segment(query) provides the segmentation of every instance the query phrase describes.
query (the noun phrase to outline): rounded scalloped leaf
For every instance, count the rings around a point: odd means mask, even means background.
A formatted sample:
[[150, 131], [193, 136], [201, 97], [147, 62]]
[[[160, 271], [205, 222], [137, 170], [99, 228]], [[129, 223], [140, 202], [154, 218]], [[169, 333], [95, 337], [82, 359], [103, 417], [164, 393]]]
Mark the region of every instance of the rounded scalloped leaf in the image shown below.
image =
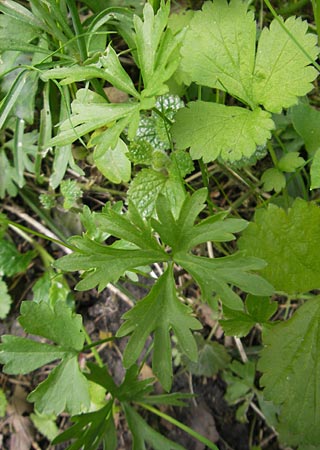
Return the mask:
[[190, 147], [190, 153], [193, 159], [198, 159], [202, 158], [204, 162], [214, 161], [220, 155], [226, 160], [231, 162], [241, 160], [242, 156], [248, 158], [255, 153], [257, 146], [264, 145], [271, 136], [271, 131], [274, 127], [274, 124], [269, 113], [258, 108], [252, 111], [239, 107], [234, 107], [208, 102], [198, 101], [189, 103], [187, 108], [183, 108], [178, 111], [175, 117], [176, 121], [173, 125], [172, 130], [173, 136], [176, 142], [177, 148], [182, 149]]

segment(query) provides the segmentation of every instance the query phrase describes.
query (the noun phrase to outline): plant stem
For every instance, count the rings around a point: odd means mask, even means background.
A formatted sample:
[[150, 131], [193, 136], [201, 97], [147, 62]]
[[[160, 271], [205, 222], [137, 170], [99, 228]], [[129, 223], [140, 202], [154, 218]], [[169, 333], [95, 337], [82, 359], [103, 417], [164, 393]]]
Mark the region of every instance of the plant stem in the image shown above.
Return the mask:
[[147, 404], [139, 402], [137, 404], [145, 409], [146, 409], [164, 419], [181, 429], [186, 432], [191, 436], [198, 440], [208, 447], [209, 449], [214, 450], [218, 450], [218, 447], [217, 447], [208, 439], [195, 431], [189, 427], [183, 424], [172, 417]]

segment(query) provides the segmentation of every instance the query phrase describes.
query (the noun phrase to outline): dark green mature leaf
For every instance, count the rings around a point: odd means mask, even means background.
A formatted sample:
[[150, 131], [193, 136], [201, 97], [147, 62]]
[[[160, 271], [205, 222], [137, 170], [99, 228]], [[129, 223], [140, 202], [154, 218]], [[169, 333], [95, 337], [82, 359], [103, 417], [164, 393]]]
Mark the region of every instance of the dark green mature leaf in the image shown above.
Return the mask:
[[133, 309], [125, 313], [123, 317], [126, 321], [117, 332], [117, 336], [121, 337], [132, 333], [124, 354], [124, 363], [126, 367], [130, 367], [138, 358], [149, 335], [154, 332], [153, 368], [153, 372], [159, 379], [164, 388], [169, 391], [172, 383], [172, 373], [170, 331], [173, 331], [183, 352], [192, 360], [197, 360], [197, 347], [190, 329], [199, 329], [203, 326], [195, 318], [191, 316], [191, 310], [178, 299], [171, 267], [163, 274], [152, 288], [150, 292], [143, 300], [139, 301]]
[[247, 225], [247, 221], [240, 219], [227, 219], [223, 221], [225, 214], [218, 214], [202, 221], [198, 225], [193, 225], [200, 212], [204, 209], [208, 191], [204, 188], [197, 191], [191, 196], [187, 195], [181, 209], [178, 219], [175, 219], [171, 211], [170, 205], [164, 196], [160, 196], [157, 203], [157, 210], [158, 220], [152, 220], [152, 225], [166, 244], [172, 248], [173, 253], [188, 251], [200, 243], [208, 241], [228, 241], [235, 238], [233, 234], [243, 230]]
[[[113, 401], [111, 399], [104, 407], [97, 411], [87, 413], [75, 416], [71, 420], [76, 423], [69, 428], [54, 439], [53, 444], [55, 445], [72, 439], [76, 439], [73, 443], [67, 447], [67, 450], [96, 450], [103, 439], [106, 438], [109, 440], [116, 439], [116, 435], [112, 412]], [[115, 450], [116, 447], [109, 447], [109, 449], [113, 448]]]
[[2, 364], [5, 364], [4, 371], [5, 373], [16, 374], [26, 374], [44, 365], [57, 359], [62, 359], [68, 354], [68, 350], [59, 346], [54, 346], [47, 344], [38, 342], [21, 337], [9, 335], [2, 335], [2, 342], [0, 345], [0, 360]]
[[188, 371], [195, 375], [209, 377], [211, 377], [217, 374], [219, 370], [224, 370], [229, 363], [231, 359], [225, 347], [219, 343], [205, 340], [201, 335], [197, 334], [195, 337], [197, 342], [198, 348], [198, 361], [196, 362], [191, 361], [183, 357], [183, 361]]
[[210, 303], [213, 297], [217, 295], [226, 306], [232, 309], [243, 310], [243, 303], [240, 297], [231, 289], [230, 285], [234, 285], [240, 287], [243, 291], [251, 293], [258, 296], [271, 295], [274, 289], [268, 282], [258, 275], [249, 272], [262, 269], [265, 265], [263, 260], [256, 258], [248, 258], [238, 253], [230, 256], [219, 258], [210, 259], [189, 254], [181, 253], [174, 254], [174, 261], [180, 265], [191, 274], [194, 279], [200, 286], [204, 300]]
[[293, 317], [285, 322], [273, 326], [270, 330], [266, 330], [263, 341], [265, 345], [257, 368], [264, 373], [260, 382], [265, 387], [264, 392], [266, 398], [281, 406], [279, 432], [283, 441], [290, 445], [318, 445], [320, 441], [320, 417], [319, 404], [320, 388], [319, 384], [320, 346], [320, 297], [308, 301], [295, 312]]
[[270, 204], [266, 210], [257, 211], [255, 219], [244, 232], [238, 243], [240, 250], [244, 250], [247, 255], [262, 258], [269, 264], [261, 270], [261, 274], [279, 291], [284, 291], [290, 294], [312, 290], [320, 287], [319, 275], [320, 267], [319, 253], [320, 243], [320, 208], [314, 203], [310, 203], [298, 198], [287, 212], [275, 205]]
[[166, 438], [149, 426], [135, 410], [128, 404], [124, 402], [123, 406], [128, 424], [133, 437], [133, 445], [132, 450], [145, 450], [146, 448], [145, 443], [149, 444], [153, 450], [184, 450], [184, 448], [178, 444], [177, 444]]
[[115, 282], [128, 270], [133, 270], [139, 266], [148, 265], [157, 261], [167, 261], [171, 258], [161, 248], [155, 249], [146, 246], [147, 249], [137, 249], [127, 250], [114, 248], [94, 242], [85, 236], [84, 237], [74, 236], [71, 241], [77, 250], [72, 254], [66, 256], [55, 262], [55, 266], [62, 270], [71, 271], [83, 270], [88, 271], [85, 275], [85, 278], [76, 285], [77, 290], [85, 290], [90, 289], [98, 285], [100, 291], [106, 287], [109, 282]]
[[0, 239], [0, 275], [12, 276], [18, 273], [25, 272], [30, 263], [35, 256], [35, 251], [29, 251], [25, 253], [20, 253], [14, 244], [5, 239]]
[[87, 381], [80, 371], [77, 359], [77, 353], [82, 349], [84, 340], [81, 316], [73, 314], [63, 301], [57, 301], [52, 308], [45, 302], [37, 303], [29, 301], [22, 303], [21, 310], [22, 314], [19, 319], [26, 332], [44, 337], [60, 345], [51, 345], [24, 338], [12, 336], [4, 336], [0, 349], [0, 362], [5, 364], [4, 372], [13, 373], [26, 373], [57, 359], [62, 359], [59, 365], [50, 373], [49, 377], [36, 388], [28, 397], [30, 401], [35, 402], [36, 409], [42, 413], [61, 413], [64, 409], [71, 414], [79, 413], [89, 406], [90, 400]]
[[67, 411], [71, 414], [76, 414], [87, 409], [90, 404], [90, 399], [87, 380], [80, 370], [76, 355], [65, 359], [52, 371], [46, 380], [39, 384], [35, 390], [28, 396], [28, 400], [35, 403], [36, 407], [39, 412], [48, 414], [53, 413], [57, 415], [63, 411]]
[[256, 323], [265, 324], [277, 310], [277, 302], [270, 302], [269, 297], [259, 297], [252, 295], [248, 295], [245, 304], [247, 312], [233, 310], [225, 306], [223, 308], [224, 320], [219, 321], [227, 335], [243, 337], [247, 335]]
[[82, 328], [82, 319], [80, 315], [75, 315], [69, 307], [62, 301], [55, 302], [52, 309], [49, 304], [45, 302], [36, 303], [31, 301], [22, 302], [21, 311], [21, 315], [19, 318], [19, 322], [27, 333], [41, 336], [53, 341], [66, 349], [73, 349], [77, 351], [83, 350], [84, 336]]

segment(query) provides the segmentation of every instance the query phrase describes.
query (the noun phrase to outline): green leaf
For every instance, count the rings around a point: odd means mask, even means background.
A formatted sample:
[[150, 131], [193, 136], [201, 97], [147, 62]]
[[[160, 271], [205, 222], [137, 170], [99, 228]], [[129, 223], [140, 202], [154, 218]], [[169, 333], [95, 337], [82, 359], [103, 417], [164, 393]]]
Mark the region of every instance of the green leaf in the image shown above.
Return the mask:
[[2, 364], [5, 364], [4, 371], [5, 373], [16, 374], [25, 374], [37, 369], [38, 368], [55, 360], [64, 358], [68, 352], [68, 349], [43, 343], [41, 343], [28, 339], [16, 336], [6, 335], [2, 335], [2, 342], [0, 345], [0, 360]]
[[69, 209], [77, 205], [77, 200], [81, 198], [82, 196], [82, 191], [80, 187], [75, 180], [68, 179], [67, 180], [63, 180], [60, 185], [60, 191], [64, 198], [63, 205], [64, 209], [68, 210]]
[[320, 265], [318, 251], [320, 247], [320, 209], [316, 204], [307, 202], [301, 199], [296, 199], [290, 209], [286, 211], [272, 204], [265, 210], [256, 211], [255, 221], [249, 225], [238, 242], [240, 250], [244, 250], [247, 255], [263, 258], [268, 264], [260, 273], [278, 290], [291, 294], [307, 292], [320, 287], [319, 276]]
[[129, 182], [131, 175], [131, 164], [127, 156], [128, 149], [126, 144], [120, 139], [118, 139], [118, 142], [115, 148], [108, 148], [102, 155], [100, 151], [98, 157], [95, 156], [95, 152], [93, 155], [94, 162], [101, 173], [108, 179], [112, 182], [116, 184], [123, 182]]
[[307, 104], [301, 103], [293, 107], [290, 111], [291, 113], [292, 123], [294, 127], [297, 132], [302, 138], [305, 144], [305, 146], [309, 154], [312, 155], [319, 149], [320, 145], [320, 131], [319, 127], [320, 119], [320, 112]]
[[35, 255], [35, 251], [29, 251], [22, 254], [17, 249], [13, 243], [3, 239], [0, 242], [0, 275], [12, 276], [18, 273], [25, 272]]
[[0, 417], [4, 417], [6, 413], [7, 403], [6, 397], [4, 392], [0, 387]]
[[172, 128], [173, 138], [176, 140], [177, 148], [182, 149], [190, 147], [190, 153], [193, 159], [198, 159], [202, 158], [204, 162], [209, 162], [215, 160], [220, 154], [224, 160], [233, 162], [239, 160], [243, 157], [249, 157], [253, 155], [258, 145], [264, 145], [267, 140], [271, 137], [271, 131], [274, 127], [274, 124], [269, 113], [258, 108], [252, 111], [239, 107], [231, 107], [220, 104], [198, 101], [189, 103], [187, 108], [183, 108], [178, 111], [175, 117], [176, 121]]
[[190, 250], [198, 244], [208, 241], [215, 241], [220, 242], [233, 240], [236, 237], [232, 234], [243, 230], [247, 225], [247, 221], [240, 219], [225, 219], [225, 213], [217, 214], [206, 219], [195, 225], [194, 224], [200, 212], [204, 209], [208, 191], [204, 188], [195, 192], [192, 196], [188, 195], [186, 196], [177, 219], [173, 216], [170, 204], [164, 196], [160, 196], [157, 202], [157, 212], [158, 220], [152, 220], [153, 227], [158, 233], [163, 241], [171, 247], [173, 252], [182, 252]]
[[211, 377], [217, 374], [219, 370], [224, 370], [229, 363], [231, 358], [230, 357], [224, 346], [218, 343], [205, 340], [203, 338], [201, 335], [198, 334], [195, 336], [198, 347], [198, 361], [194, 362], [184, 358], [182, 360], [188, 371], [195, 375], [200, 376]]
[[265, 345], [257, 368], [264, 373], [260, 383], [265, 386], [264, 393], [266, 398], [281, 406], [278, 431], [280, 432], [280, 438], [289, 445], [318, 445], [320, 440], [319, 415], [319, 404], [318, 399], [320, 394], [318, 377], [320, 338], [319, 328], [320, 318], [320, 297], [309, 300], [294, 313], [293, 317], [285, 322], [276, 325], [266, 332], [263, 340]]
[[244, 257], [239, 253], [225, 257], [212, 259], [181, 253], [177, 253], [174, 257], [175, 262], [177, 263], [190, 273], [201, 289], [204, 300], [210, 303], [216, 295], [220, 298], [224, 305], [232, 309], [243, 310], [243, 303], [240, 297], [231, 289], [230, 285], [234, 285], [247, 292], [260, 296], [271, 295], [274, 289], [269, 283], [260, 276], [249, 272], [251, 270], [259, 270], [266, 266], [262, 259]]
[[154, 332], [154, 345], [152, 365], [154, 374], [158, 377], [160, 382], [167, 391], [171, 389], [172, 379], [171, 346], [170, 341], [170, 330], [174, 330], [173, 331], [183, 352], [192, 360], [197, 360], [197, 346], [190, 329], [199, 329], [203, 326], [195, 318], [191, 316], [191, 310], [180, 301], [177, 297], [173, 275], [172, 268], [168, 268], [160, 278], [156, 282], [149, 293], [144, 299], [139, 301], [135, 307], [122, 316], [126, 321], [117, 332], [117, 336], [121, 337], [132, 333], [124, 353], [124, 365], [129, 368], [138, 358], [142, 350], [149, 335]]
[[[85, 89], [79, 89], [76, 94], [76, 98], [72, 103], [72, 115], [61, 123], [59, 134], [47, 142], [47, 146], [62, 146], [70, 144], [84, 135], [99, 128], [112, 124], [119, 119], [127, 117], [139, 109], [139, 103], [130, 103], [112, 104], [108, 103], [99, 95]], [[117, 130], [120, 135], [121, 130]], [[123, 128], [127, 125], [124, 123]]]
[[[284, 22], [279, 16], [277, 20], [273, 20], [269, 29], [264, 28], [260, 36], [257, 51], [257, 55], [255, 65], [253, 83], [253, 95], [257, 103], [263, 104], [266, 109], [275, 113], [280, 113], [283, 108], [287, 108], [297, 103], [299, 96], [303, 96], [309, 92], [313, 87], [312, 82], [317, 76], [317, 72], [314, 68], [309, 66], [310, 60], [306, 55], [298, 46], [294, 39], [298, 42], [305, 52], [309, 54], [314, 61], [318, 55], [318, 49], [316, 46], [317, 39], [315, 35], [307, 32], [308, 28], [308, 23], [300, 18], [290, 17]], [[284, 30], [278, 20], [282, 22], [286, 30]]]
[[268, 168], [263, 174], [260, 180], [264, 183], [263, 188], [263, 189], [268, 192], [273, 190], [277, 193], [281, 191], [286, 185], [286, 180], [285, 176], [281, 171], [276, 168]]
[[317, 58], [316, 35], [307, 32], [308, 24], [299, 18], [291, 17], [284, 22], [281, 18], [274, 19], [269, 28], [263, 29], [258, 42], [258, 47], [256, 53], [256, 26], [252, 12], [247, 12], [247, 3], [234, 0], [229, 3], [225, 0], [217, 0], [204, 4], [202, 11], [196, 12], [190, 23], [182, 48], [182, 69], [186, 74], [185, 79], [187, 83], [194, 81], [199, 84], [226, 91], [248, 105], [253, 109], [260, 103], [268, 110], [272, 112], [280, 112], [283, 107], [287, 108], [295, 104], [299, 96], [303, 96], [312, 89], [312, 81], [317, 77], [317, 71], [309, 66], [310, 60], [306, 55], [307, 53], [313, 61]]
[[64, 85], [71, 84], [76, 82], [98, 78], [103, 79], [107, 81], [120, 90], [129, 94], [139, 99], [139, 96], [130, 77], [121, 65], [117, 56], [110, 44], [103, 55], [99, 59], [99, 64], [83, 66], [77, 65], [69, 67], [56, 68], [45, 71], [41, 74], [41, 79], [46, 82], [52, 79], [61, 79], [60, 85]]
[[2, 175], [0, 179], [0, 198], [4, 198], [7, 192], [12, 198], [17, 194], [18, 190], [17, 186], [15, 182], [16, 175], [15, 170], [11, 165], [8, 159], [4, 150], [0, 148], [0, 171]]
[[277, 310], [277, 302], [270, 302], [269, 297], [259, 297], [252, 295], [248, 295], [246, 299], [245, 305], [247, 312], [233, 310], [225, 306], [223, 308], [224, 320], [219, 321], [227, 335], [242, 337], [247, 335], [256, 323], [265, 324]]
[[312, 161], [310, 170], [311, 184], [310, 189], [318, 189], [320, 186], [320, 147], [315, 153]]
[[156, 431], [144, 421], [142, 417], [128, 404], [124, 402], [123, 407], [130, 431], [131, 431], [133, 439], [133, 445], [132, 450], [145, 450], [146, 448], [145, 443], [149, 444], [153, 450], [183, 450], [183, 447], [177, 444], [166, 438]]
[[12, 299], [8, 292], [8, 289], [6, 283], [0, 278], [0, 319], [5, 319], [7, 316], [10, 310], [11, 302], [12, 304]]
[[202, 11], [196, 12], [191, 22], [182, 46], [182, 69], [186, 74], [186, 81], [189, 85], [192, 80], [199, 84], [226, 91], [250, 105], [253, 103], [251, 88], [256, 40], [256, 26], [253, 13], [247, 11], [247, 6], [245, 2], [234, 0], [229, 3], [225, 0], [216, 0], [212, 2], [206, 2], [203, 6]]
[[74, 314], [70, 308], [62, 301], [56, 302], [52, 309], [47, 302], [36, 303], [31, 301], [22, 302], [21, 309], [21, 315], [19, 318], [19, 322], [27, 333], [41, 336], [51, 340], [66, 349], [73, 349], [77, 351], [81, 351], [84, 343], [84, 336], [82, 328], [82, 319], [80, 315]]
[[286, 172], [294, 172], [300, 167], [304, 165], [305, 161], [302, 157], [299, 156], [299, 152], [291, 152], [286, 154], [280, 159], [278, 163], [278, 167], [281, 171]]
[[143, 219], [134, 205], [130, 204], [129, 210], [126, 214], [122, 214], [121, 211], [111, 207], [105, 208], [103, 213], [99, 214], [96, 214], [95, 223], [102, 232], [106, 232], [125, 241], [129, 242], [140, 248], [151, 249], [158, 251], [162, 249], [153, 235], [149, 222]]
[[59, 430], [55, 422], [56, 418], [56, 416], [52, 414], [49, 415], [45, 414], [40, 414], [40, 413], [36, 411], [35, 413], [30, 414], [30, 418], [32, 422], [39, 432], [43, 435], [49, 440], [51, 441], [52, 440], [56, 437], [59, 432]]
[[128, 270], [133, 270], [139, 266], [148, 265], [158, 261], [165, 261], [169, 260], [169, 256], [162, 250], [148, 249], [141, 250], [137, 249], [127, 250], [114, 248], [100, 244], [91, 240], [86, 237], [74, 236], [70, 242], [74, 245], [76, 250], [73, 254], [67, 255], [55, 262], [55, 266], [60, 269], [68, 271], [86, 270], [85, 278], [76, 285], [76, 289], [81, 290], [88, 290], [98, 285], [99, 292], [105, 288], [109, 282], [116, 282]]
[[76, 414], [87, 409], [90, 404], [90, 398], [88, 388], [88, 383], [84, 375], [81, 373], [76, 355], [65, 359], [51, 372], [47, 379], [38, 385], [36, 389], [29, 394], [28, 399], [31, 402], [35, 402], [36, 408], [42, 413], [48, 414], [52, 413], [59, 414], [64, 410], [71, 414]]
[[255, 364], [249, 360], [247, 363], [243, 364], [238, 361], [234, 360], [229, 367], [230, 371], [225, 371], [223, 377], [228, 384], [227, 391], [225, 397], [229, 404], [234, 404], [238, 402], [241, 397], [245, 396], [248, 392], [254, 388], [255, 368]]
[[275, 301], [271, 301], [269, 297], [257, 297], [253, 295], [248, 295], [246, 299], [245, 305], [249, 315], [258, 323], [262, 324], [268, 321], [271, 317], [277, 310], [277, 304]]
[[[76, 440], [66, 449], [73, 450], [77, 450], [81, 449], [86, 450], [96, 450], [101, 442], [106, 436], [110, 442], [114, 438], [116, 442], [116, 432], [113, 419], [112, 412], [113, 401], [111, 399], [105, 406], [97, 411], [86, 413], [72, 417], [73, 425], [54, 439], [53, 444], [55, 445], [72, 439]], [[105, 449], [108, 450], [110, 449], [115, 450], [116, 447], [106, 446]]]

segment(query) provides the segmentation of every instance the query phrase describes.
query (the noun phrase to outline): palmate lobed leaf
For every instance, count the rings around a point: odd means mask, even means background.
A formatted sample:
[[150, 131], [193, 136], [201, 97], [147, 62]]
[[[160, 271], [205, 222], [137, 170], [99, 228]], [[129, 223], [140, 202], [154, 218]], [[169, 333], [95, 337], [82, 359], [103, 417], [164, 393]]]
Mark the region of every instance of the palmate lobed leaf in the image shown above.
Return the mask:
[[76, 236], [72, 239], [72, 243], [78, 249], [73, 254], [67, 255], [55, 262], [55, 266], [62, 270], [71, 271], [83, 270], [88, 271], [85, 275], [84, 279], [77, 284], [76, 289], [81, 290], [88, 290], [98, 285], [99, 292], [105, 288], [109, 282], [115, 282], [128, 270], [133, 270], [139, 266], [148, 265], [158, 261], [167, 261], [171, 258], [159, 247], [159, 251], [151, 248], [129, 250], [114, 248], [94, 242], [85, 236], [83, 237]]
[[319, 406], [320, 388], [319, 384], [320, 348], [320, 298], [316, 297], [308, 301], [295, 312], [292, 318], [265, 331], [264, 340], [265, 347], [262, 352], [258, 367], [263, 374], [261, 384], [265, 387], [264, 392], [266, 398], [281, 406], [279, 430], [281, 439], [288, 444], [293, 446], [301, 444], [318, 446], [320, 439], [320, 411]]
[[74, 356], [65, 358], [50, 374], [47, 379], [38, 385], [36, 389], [29, 394], [28, 400], [35, 403], [36, 407], [39, 412], [48, 414], [53, 413], [57, 415], [66, 410], [70, 415], [77, 414], [89, 408], [90, 403], [90, 399], [87, 380], [80, 370], [76, 355]]
[[28, 301], [22, 303], [21, 310], [22, 314], [19, 319], [26, 332], [44, 337], [60, 345], [51, 345], [24, 338], [13, 336], [3, 336], [0, 346], [0, 361], [5, 364], [4, 371], [8, 373], [27, 373], [57, 359], [61, 359], [60, 363], [50, 374], [28, 397], [31, 402], [35, 402], [36, 409], [41, 413], [52, 413], [59, 414], [64, 410], [72, 414], [78, 413], [89, 407], [90, 400], [87, 380], [81, 372], [77, 359], [78, 353], [83, 347], [84, 337], [82, 329], [82, 321], [81, 316], [73, 314], [71, 310], [64, 301], [58, 300], [51, 309], [49, 303], [43, 301], [39, 303]]
[[130, 334], [131, 336], [124, 353], [124, 365], [129, 368], [138, 358], [142, 350], [149, 335], [154, 333], [154, 345], [152, 365], [154, 374], [158, 377], [164, 388], [169, 392], [172, 382], [172, 373], [170, 331], [171, 329], [176, 336], [180, 347], [188, 356], [192, 360], [197, 360], [197, 346], [190, 329], [199, 329], [203, 327], [198, 320], [191, 316], [191, 310], [180, 301], [177, 296], [172, 270], [171, 265], [158, 280], [144, 299], [139, 301], [134, 308], [124, 314], [125, 323], [120, 328], [117, 333], [118, 338]]
[[[317, 39], [314, 34], [308, 33], [308, 23], [300, 18], [290, 17], [284, 22], [282, 18], [278, 18], [286, 29], [286, 32], [277, 20], [273, 20], [269, 29], [265, 28], [263, 29], [259, 39], [255, 64], [253, 83], [253, 95], [256, 102], [263, 105], [269, 111], [276, 113], [280, 113], [283, 108], [287, 108], [297, 103], [298, 97], [307, 94], [313, 87], [312, 83], [318, 74], [316, 69], [308, 65], [317, 58], [319, 50], [316, 45]], [[298, 46], [296, 42], [301, 46], [303, 50]], [[308, 57], [305, 52], [310, 56], [310, 60]]]
[[252, 155], [258, 145], [264, 145], [274, 127], [270, 114], [260, 109], [258, 105], [263, 105], [266, 110], [278, 113], [298, 102], [298, 96], [303, 96], [312, 89], [312, 81], [317, 77], [317, 71], [308, 65], [317, 58], [316, 36], [307, 32], [307, 23], [293, 17], [289, 18], [285, 23], [279, 18], [280, 23], [275, 19], [271, 24], [270, 29], [265, 28], [261, 33], [256, 54], [256, 28], [253, 13], [247, 11], [247, 3], [239, 0], [214, 0], [203, 5], [202, 11], [197, 11], [192, 19], [181, 49], [182, 58], [181, 67], [185, 74], [185, 82], [189, 84], [193, 82], [228, 92], [250, 107], [251, 111], [244, 108], [228, 107], [220, 104], [199, 102], [188, 104], [189, 108], [178, 111], [172, 130], [178, 148], [191, 147], [191, 155], [194, 160], [202, 158], [206, 162], [214, 160], [220, 155], [224, 160], [233, 162]]
[[264, 145], [267, 140], [271, 137], [271, 130], [275, 127], [270, 114], [257, 107], [252, 111], [244, 108], [227, 106], [221, 104], [199, 101], [189, 103], [186, 108], [180, 109], [175, 117], [176, 121], [172, 127], [172, 133], [178, 149], [190, 147], [190, 153], [193, 159], [198, 159], [202, 158], [204, 162], [209, 162], [214, 160], [220, 155], [226, 160], [231, 162], [239, 160], [243, 157], [249, 157], [255, 152], [257, 145]]
[[185, 80], [189, 85], [192, 80], [199, 84], [226, 91], [250, 105], [253, 104], [251, 91], [252, 75], [254, 68], [254, 57], [256, 41], [256, 26], [253, 13], [247, 11], [247, 5], [239, 0], [233, 0], [229, 3], [225, 0], [217, 0], [204, 3], [202, 11], [195, 13], [185, 37], [181, 51], [182, 57], [181, 66], [185, 76]]

